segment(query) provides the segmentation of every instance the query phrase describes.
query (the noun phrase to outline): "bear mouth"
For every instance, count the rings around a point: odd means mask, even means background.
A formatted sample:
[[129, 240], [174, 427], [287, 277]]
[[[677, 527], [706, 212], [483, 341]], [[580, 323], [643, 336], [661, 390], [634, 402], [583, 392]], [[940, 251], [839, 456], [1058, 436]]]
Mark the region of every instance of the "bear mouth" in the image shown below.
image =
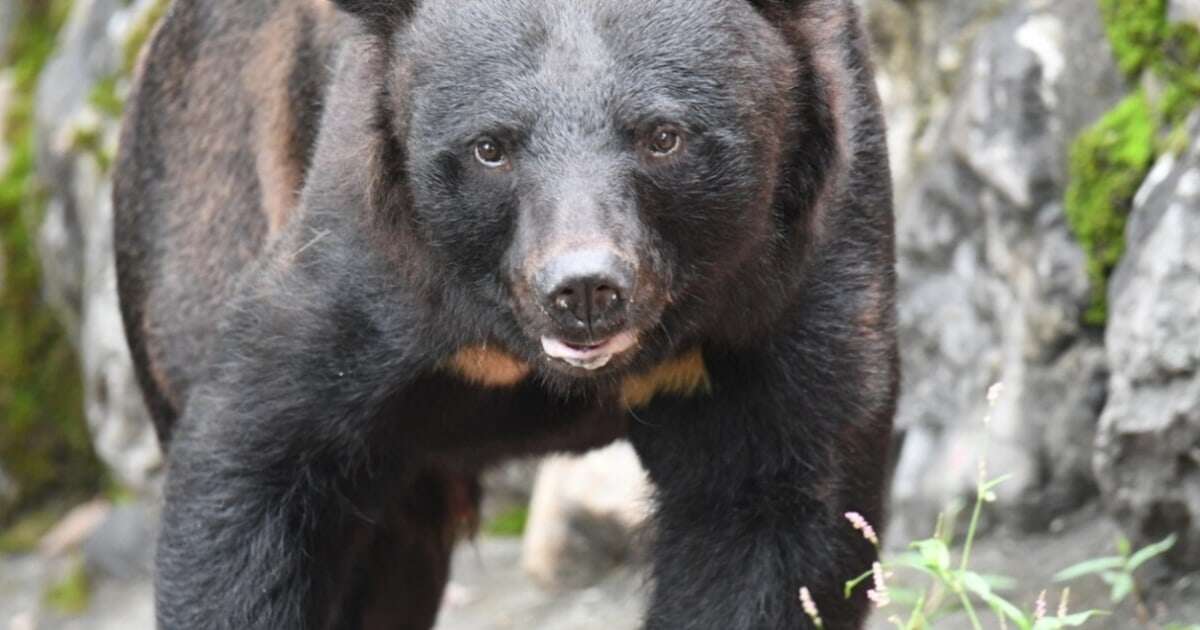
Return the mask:
[[541, 341], [546, 355], [573, 367], [590, 371], [598, 370], [608, 365], [614, 357], [631, 349], [637, 344], [638, 337], [636, 333], [627, 331], [597, 342], [584, 344], [573, 343], [550, 337], [543, 337]]

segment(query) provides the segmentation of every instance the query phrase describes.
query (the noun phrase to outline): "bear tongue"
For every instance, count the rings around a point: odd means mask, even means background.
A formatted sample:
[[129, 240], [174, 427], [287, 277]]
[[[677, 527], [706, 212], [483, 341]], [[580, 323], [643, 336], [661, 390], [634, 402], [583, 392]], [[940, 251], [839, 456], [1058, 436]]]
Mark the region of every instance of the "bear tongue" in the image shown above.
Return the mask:
[[561, 360], [574, 367], [589, 370], [597, 370], [607, 365], [615, 355], [625, 351], [634, 346], [636, 342], [636, 334], [625, 332], [610, 338], [598, 344], [589, 346], [580, 346], [572, 345], [550, 337], [543, 337], [542, 342], [545, 353], [549, 356]]

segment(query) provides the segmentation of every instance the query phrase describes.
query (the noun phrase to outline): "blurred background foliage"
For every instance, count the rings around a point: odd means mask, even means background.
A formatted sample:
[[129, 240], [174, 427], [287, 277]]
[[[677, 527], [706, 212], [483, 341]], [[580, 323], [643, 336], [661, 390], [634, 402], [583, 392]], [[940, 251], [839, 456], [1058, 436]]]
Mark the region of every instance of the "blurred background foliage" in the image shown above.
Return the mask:
[[45, 302], [35, 241], [44, 210], [45, 186], [36, 176], [36, 146], [33, 105], [38, 76], [53, 51], [58, 30], [62, 27], [72, 3], [68, 0], [21, 0], [17, 5], [7, 48], [0, 52], [3, 61], [11, 70], [10, 99], [0, 126], [8, 156], [0, 177], [0, 414], [0, 462], [13, 487], [5, 501], [0, 498], [0, 526], [15, 515], [50, 498], [67, 501], [99, 490], [105, 475], [93, 451], [83, 415], [80, 369], [67, 332]]

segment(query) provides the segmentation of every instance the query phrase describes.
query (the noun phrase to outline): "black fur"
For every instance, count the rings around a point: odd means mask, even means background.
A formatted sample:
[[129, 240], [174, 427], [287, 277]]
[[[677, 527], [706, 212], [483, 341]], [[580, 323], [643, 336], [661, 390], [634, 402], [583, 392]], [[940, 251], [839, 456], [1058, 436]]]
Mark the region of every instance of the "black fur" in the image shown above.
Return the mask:
[[[479, 470], [509, 456], [558, 450], [584, 450], [627, 435], [657, 486], [649, 629], [806, 628], [796, 591], [810, 587], [831, 630], [861, 627], [867, 602], [840, 596], [842, 583], [869, 567], [875, 552], [841, 516], [855, 510], [880, 525], [897, 382], [891, 202], [883, 127], [853, 0], [692, 0], [544, 2], [539, 0], [335, 0], [341, 13], [323, 0], [177, 0], [151, 45], [128, 112], [115, 184], [119, 286], [129, 341], [169, 462], [156, 585], [159, 626], [172, 629], [430, 628], [436, 614], [454, 538], [470, 515]], [[548, 358], [540, 339], [581, 334], [546, 316], [531, 280], [544, 258], [583, 241], [604, 243], [638, 270], [622, 326], [639, 334], [638, 345], [592, 373]], [[622, 385], [698, 349], [709, 387], [687, 394], [662, 393], [638, 409], [626, 409]], [[466, 348], [523, 370], [509, 382], [476, 383], [450, 366]], [[475, 158], [473, 144], [485, 135], [505, 147], [506, 167], [485, 169]], [[679, 131], [682, 148], [665, 158], [648, 152], [647, 138], [663, 127]]]

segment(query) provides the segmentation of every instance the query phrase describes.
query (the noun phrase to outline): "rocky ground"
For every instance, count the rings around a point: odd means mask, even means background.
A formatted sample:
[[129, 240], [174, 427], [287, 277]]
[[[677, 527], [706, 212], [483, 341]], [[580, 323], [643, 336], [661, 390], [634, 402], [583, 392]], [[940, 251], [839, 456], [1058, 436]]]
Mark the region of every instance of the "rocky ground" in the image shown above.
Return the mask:
[[[38, 555], [0, 557], [0, 630], [153, 630], [153, 611], [150, 582], [144, 567], [149, 547], [143, 526], [127, 512], [110, 519], [83, 542], [79, 552], [50, 560]], [[646, 594], [644, 572], [637, 566], [624, 565], [610, 571], [594, 583], [580, 588], [549, 590], [539, 586], [521, 567], [521, 539], [486, 536], [458, 548], [438, 630], [498, 630], [534, 628], [548, 630], [636, 630]], [[1020, 577], [1018, 584], [1007, 594], [1013, 602], [1029, 610], [1041, 589], [1050, 588], [1050, 609], [1057, 608], [1059, 592], [1051, 577], [1058, 569], [1110, 552], [1119, 533], [1113, 522], [1088, 509], [1052, 525], [1056, 533], [1014, 536], [995, 531], [978, 546], [972, 564], [982, 573]], [[1148, 611], [1153, 621], [1144, 624], [1130, 601], [1114, 609], [1107, 601], [1108, 587], [1096, 578], [1072, 582], [1070, 611], [1092, 608], [1111, 609], [1113, 614], [1087, 627], [1101, 630], [1161, 629], [1168, 623], [1200, 623], [1200, 573], [1165, 584], [1157, 583], [1152, 569], [1142, 576], [1143, 586], [1150, 588]], [[91, 577], [89, 605], [80, 615], [65, 615], [45, 605], [45, 593], [82, 555]], [[894, 608], [875, 615], [870, 630], [890, 629], [885, 617], [900, 611]], [[966, 618], [952, 616], [939, 622], [938, 628], [969, 628]], [[892, 587], [918, 583], [910, 576], [895, 576]], [[991, 620], [983, 619], [985, 627], [993, 627]]]
[[[459, 549], [454, 560], [454, 578], [448, 589], [438, 630], [499, 630], [536, 628], [554, 630], [633, 630], [637, 628], [643, 599], [643, 579], [634, 567], [614, 571], [598, 583], [585, 588], [552, 593], [539, 587], [520, 570], [520, 540], [511, 538], [485, 538]], [[33, 555], [0, 558], [0, 630], [154, 630], [150, 580], [144, 574], [128, 580], [100, 575], [93, 578], [88, 609], [77, 615], [64, 615], [43, 604], [45, 591], [64, 570], [67, 560], [47, 561]]]

